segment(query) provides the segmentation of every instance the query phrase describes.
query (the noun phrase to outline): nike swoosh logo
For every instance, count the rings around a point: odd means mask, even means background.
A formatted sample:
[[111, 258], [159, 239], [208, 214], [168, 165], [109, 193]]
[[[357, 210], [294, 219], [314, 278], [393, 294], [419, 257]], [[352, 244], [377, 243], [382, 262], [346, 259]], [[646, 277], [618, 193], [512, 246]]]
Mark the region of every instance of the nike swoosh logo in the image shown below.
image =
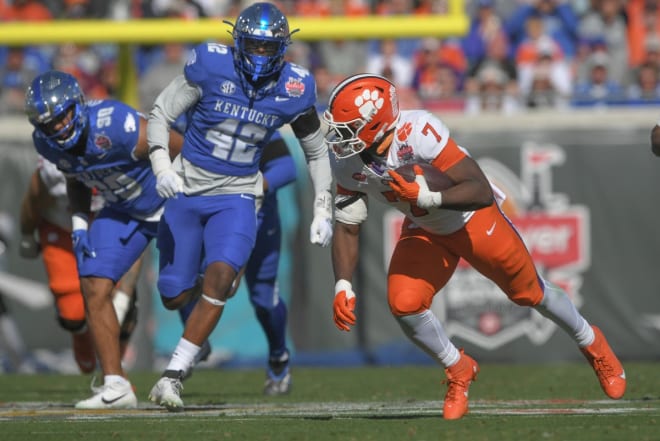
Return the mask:
[[496, 220], [492, 225], [486, 232], [487, 235], [490, 236], [493, 234], [496, 224]]
[[288, 101], [291, 98], [276, 96], [275, 99], [276, 102]]
[[109, 400], [108, 400], [103, 397], [101, 399], [103, 403], [108, 405], [112, 404], [126, 396], [127, 395], [126, 393], [124, 394], [119, 396], [113, 399]]

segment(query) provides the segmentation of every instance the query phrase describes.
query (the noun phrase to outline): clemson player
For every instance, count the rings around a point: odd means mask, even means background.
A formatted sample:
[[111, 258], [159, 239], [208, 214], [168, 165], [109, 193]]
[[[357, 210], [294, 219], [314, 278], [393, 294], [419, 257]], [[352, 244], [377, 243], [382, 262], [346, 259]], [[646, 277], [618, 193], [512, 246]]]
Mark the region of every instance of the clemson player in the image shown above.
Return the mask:
[[[58, 322], [63, 329], [71, 333], [73, 354], [81, 373], [92, 373], [96, 367], [96, 354], [86, 320], [84, 300], [81, 292], [75, 256], [73, 252], [71, 236], [71, 217], [66, 190], [66, 178], [53, 164], [39, 155], [37, 168], [32, 174], [28, 188], [22, 200], [20, 216], [20, 224], [22, 237], [19, 252], [23, 258], [36, 258], [41, 254], [47, 275], [49, 287], [54, 297]], [[120, 344], [123, 355], [136, 322], [137, 315], [135, 290], [142, 260], [138, 260], [119, 282], [113, 294], [113, 304], [119, 321], [122, 325], [120, 336]], [[93, 210], [98, 211], [103, 203], [102, 197], [94, 196]]]
[[[562, 289], [542, 278], [516, 229], [501, 211], [492, 187], [477, 163], [450, 136], [448, 128], [435, 116], [424, 110], [399, 111], [396, 87], [386, 78], [371, 74], [359, 74], [345, 79], [332, 91], [324, 118], [329, 126], [326, 139], [334, 153], [331, 161], [337, 182], [332, 258], [335, 277], [334, 322], [340, 330], [349, 331], [356, 322], [354, 311], [356, 298], [351, 281], [358, 259], [358, 242], [360, 225], [368, 216], [367, 198], [371, 197], [396, 208], [406, 215], [401, 234], [393, 253], [388, 273], [388, 302], [391, 311], [406, 336], [445, 368], [448, 387], [444, 402], [444, 419], [459, 419], [468, 412], [468, 389], [480, 369], [477, 362], [452, 344], [438, 319], [429, 309], [434, 296], [445, 286], [462, 258], [499, 286], [509, 299], [519, 305], [531, 307], [557, 324], [574, 340], [594, 370], [604, 391], [610, 398], [617, 399], [624, 395], [626, 384], [624, 369], [599, 329], [589, 324], [580, 314]], [[404, 164], [429, 163], [450, 177], [454, 185], [442, 191], [430, 191], [419, 166], [413, 182], [408, 182], [393, 170]]]

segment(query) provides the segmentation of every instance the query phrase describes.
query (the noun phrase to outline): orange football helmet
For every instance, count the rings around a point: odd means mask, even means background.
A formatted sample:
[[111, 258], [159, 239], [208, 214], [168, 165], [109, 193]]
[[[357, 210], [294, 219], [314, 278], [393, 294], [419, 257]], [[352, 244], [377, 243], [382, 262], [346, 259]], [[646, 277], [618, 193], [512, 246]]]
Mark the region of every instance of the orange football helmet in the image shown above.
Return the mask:
[[324, 113], [323, 117], [329, 127], [326, 139], [337, 158], [345, 158], [359, 153], [376, 145], [390, 132], [394, 129], [399, 118], [399, 105], [395, 85], [384, 77], [373, 74], [358, 74], [348, 78], [335, 87], [330, 96], [328, 109]]

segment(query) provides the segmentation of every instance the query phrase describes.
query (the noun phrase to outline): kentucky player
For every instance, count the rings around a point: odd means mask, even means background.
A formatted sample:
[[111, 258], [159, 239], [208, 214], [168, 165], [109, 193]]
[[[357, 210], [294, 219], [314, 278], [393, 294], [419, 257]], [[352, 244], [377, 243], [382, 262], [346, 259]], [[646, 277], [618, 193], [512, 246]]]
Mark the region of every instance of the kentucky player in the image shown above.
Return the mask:
[[[66, 188], [66, 176], [52, 163], [39, 155], [36, 167], [22, 200], [20, 214], [20, 227], [22, 235], [18, 253], [24, 258], [35, 258], [41, 255], [46, 272], [50, 290], [54, 298], [58, 324], [71, 334], [73, 354], [81, 372], [90, 373], [96, 369], [96, 353], [90, 331], [85, 319], [86, 313], [71, 236], [71, 216]], [[143, 258], [138, 259], [113, 290], [113, 305], [121, 328], [120, 335], [120, 346], [122, 355], [124, 354], [137, 321], [137, 296], [135, 292]], [[104, 201], [96, 192], [92, 197], [91, 210], [92, 216], [102, 208]]]
[[[286, 17], [271, 3], [256, 3], [241, 11], [232, 30], [234, 48], [217, 43], [202, 43], [194, 49], [182, 75], [174, 79], [157, 98], [149, 117], [148, 138], [152, 167], [157, 177], [156, 187], [160, 195], [168, 197], [158, 237], [160, 256], [158, 287], [165, 307], [171, 309], [185, 308], [198, 297], [185, 326], [183, 334], [163, 375], [151, 390], [150, 399], [172, 411], [183, 410], [183, 402], [180, 396], [182, 374], [188, 370], [200, 348], [218, 323], [238, 272], [247, 262], [255, 242], [257, 223], [255, 209], [263, 194], [259, 164], [262, 150], [281, 126], [289, 124], [302, 147], [315, 191], [314, 216], [310, 233], [311, 242], [327, 247], [332, 237], [331, 189], [332, 181], [327, 150], [316, 109], [316, 82], [307, 69], [284, 61], [284, 54], [292, 39]], [[184, 112], [188, 120], [181, 156], [172, 164], [167, 150], [169, 126]], [[202, 279], [198, 280], [200, 262], [205, 262]]]
[[[104, 376], [104, 386], [94, 389], [94, 396], [75, 404], [78, 409], [130, 408], [137, 406], [137, 399], [121, 365], [119, 342], [119, 325], [111, 299], [114, 286], [140, 256], [156, 233], [165, 200], [155, 191], [156, 179], [150, 167], [146, 137], [146, 119], [133, 108], [114, 100], [86, 101], [78, 83], [72, 75], [58, 71], [48, 71], [36, 77], [27, 90], [25, 106], [28, 119], [34, 127], [33, 140], [37, 152], [52, 163], [67, 176], [67, 191], [72, 212], [72, 236], [82, 291], [85, 299], [87, 318]], [[98, 190], [106, 204], [89, 225], [90, 204], [92, 187]], [[182, 145], [182, 137], [175, 133], [170, 139], [170, 152], [176, 156]]]

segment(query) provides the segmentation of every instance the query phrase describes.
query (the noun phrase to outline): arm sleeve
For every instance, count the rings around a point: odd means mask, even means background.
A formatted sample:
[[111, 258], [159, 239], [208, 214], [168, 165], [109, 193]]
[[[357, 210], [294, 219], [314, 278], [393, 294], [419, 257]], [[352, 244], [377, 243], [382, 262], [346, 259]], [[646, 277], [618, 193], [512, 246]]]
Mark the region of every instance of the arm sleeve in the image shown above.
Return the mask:
[[177, 118], [198, 101], [201, 95], [201, 91], [198, 87], [188, 83], [183, 75], [179, 75], [171, 81], [169, 85], [159, 94], [149, 115], [147, 130], [147, 140], [150, 147], [159, 146], [167, 148], [169, 144], [169, 133], [170, 127]]
[[320, 120], [313, 106], [310, 110], [304, 113], [291, 123], [291, 127], [299, 141], [305, 157], [316, 195], [320, 195], [323, 191], [327, 191], [331, 193], [332, 176], [328, 154], [328, 148], [320, 128]]

